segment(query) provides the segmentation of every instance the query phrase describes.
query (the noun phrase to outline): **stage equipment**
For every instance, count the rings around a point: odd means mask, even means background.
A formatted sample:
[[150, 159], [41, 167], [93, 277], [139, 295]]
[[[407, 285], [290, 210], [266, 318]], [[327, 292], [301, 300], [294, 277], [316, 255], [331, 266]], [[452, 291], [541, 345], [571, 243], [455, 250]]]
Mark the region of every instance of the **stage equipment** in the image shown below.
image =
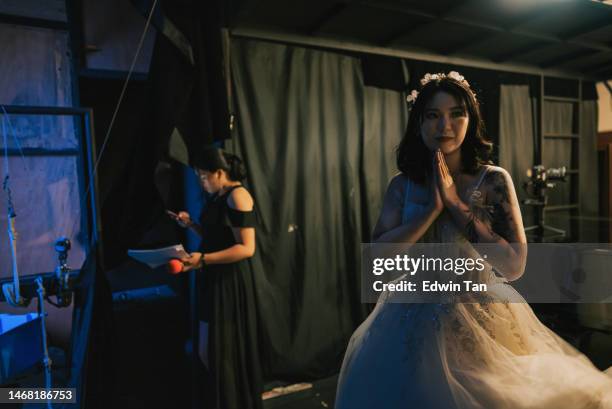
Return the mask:
[[[0, 349], [3, 358], [0, 362], [0, 382], [6, 383], [30, 368], [37, 362], [42, 362], [45, 378], [45, 387], [48, 392], [52, 387], [51, 368], [52, 362], [49, 356], [45, 320], [45, 300], [58, 307], [67, 307], [72, 302], [72, 293], [79, 271], [71, 271], [66, 264], [70, 247], [70, 241], [63, 236], [55, 242], [55, 248], [58, 252], [59, 262], [55, 272], [23, 277], [21, 283], [17, 275], [17, 284], [8, 280], [0, 281], [3, 289], [3, 297], [0, 301], [4, 301], [16, 306], [28, 306], [32, 298], [36, 297], [38, 302], [37, 313], [31, 313], [22, 315], [8, 314], [0, 314]], [[5, 288], [17, 288], [19, 291], [6, 291]], [[49, 299], [53, 294], [56, 298], [56, 303]], [[51, 403], [47, 402], [47, 407], [51, 409]], [[14, 303], [17, 299], [21, 300], [19, 304]], [[10, 323], [5, 328], [4, 323]], [[15, 298], [16, 293], [20, 298]]]
[[[542, 242], [546, 239], [561, 238], [566, 237], [566, 231], [561, 229], [550, 226], [545, 223], [545, 219], [544, 208], [547, 206], [548, 200], [547, 190], [554, 188], [557, 182], [566, 182], [567, 167], [553, 168], [546, 169], [543, 165], [536, 165], [531, 168], [527, 169], [526, 174], [529, 179], [523, 183], [524, 190], [532, 197], [523, 200], [522, 204], [535, 207], [536, 211], [535, 224], [524, 229], [528, 235], [532, 232], [533, 242]], [[552, 235], [546, 236], [547, 231], [552, 232]]]
[[[0, 280], [0, 302], [6, 302], [14, 306], [26, 307], [33, 298], [38, 298], [37, 313], [0, 315], [0, 378], [3, 383], [14, 382], [37, 362], [42, 363], [45, 371], [45, 385], [48, 389], [52, 386], [51, 373], [51, 360], [48, 353], [45, 320], [47, 314], [45, 310], [45, 300], [58, 307], [66, 307], [71, 304], [73, 297], [71, 293], [76, 285], [81, 270], [70, 270], [67, 264], [68, 252], [71, 246], [70, 241], [63, 237], [55, 241], [55, 248], [58, 254], [58, 265], [55, 271], [23, 276], [20, 277], [17, 264], [17, 243], [18, 233], [15, 222], [18, 211], [13, 205], [10, 183], [7, 136], [11, 134], [22, 158], [24, 154], [11, 124], [9, 114], [67, 116], [75, 117], [80, 130], [77, 135], [82, 135], [84, 141], [79, 143], [79, 154], [75, 154], [80, 171], [89, 184], [80, 186], [80, 197], [83, 208], [88, 204], [87, 222], [83, 226], [89, 239], [86, 244], [88, 253], [96, 246], [102, 252], [100, 243], [99, 216], [97, 212], [97, 186], [95, 176], [95, 145], [92, 110], [87, 108], [28, 106], [8, 106], [0, 105], [4, 147], [5, 171], [3, 187], [8, 199], [8, 215], [7, 224], [11, 249], [13, 275]], [[74, 225], [65, 236], [72, 237], [79, 221], [84, 221], [85, 217], [74, 219]], [[15, 325], [9, 330], [4, 327], [4, 322], [21, 322], [23, 325]], [[82, 359], [76, 363], [77, 376], [81, 371]], [[89, 282], [84, 282], [82, 286], [90, 286]], [[47, 407], [51, 408], [51, 403], [47, 402]], [[83, 357], [86, 353], [77, 352]]]
[[55, 243], [55, 249], [58, 254], [58, 264], [55, 271], [57, 283], [56, 300], [54, 303], [47, 295], [48, 302], [57, 307], [66, 307], [70, 305], [72, 301], [72, 291], [69, 286], [70, 270], [67, 264], [68, 252], [71, 247], [71, 243], [69, 239], [65, 237], [60, 237]]
[[11, 250], [12, 270], [13, 283], [2, 284], [2, 291], [7, 302], [11, 305], [16, 307], [23, 306], [27, 306], [20, 294], [19, 277], [17, 261], [17, 232], [15, 226], [15, 220], [17, 216], [13, 206], [12, 195], [9, 182], [10, 178], [7, 133], [6, 121], [8, 121], [6, 109], [2, 106], [3, 113], [2, 124], [4, 151], [5, 175], [3, 183], [3, 189], [7, 195], [8, 229], [9, 241]]

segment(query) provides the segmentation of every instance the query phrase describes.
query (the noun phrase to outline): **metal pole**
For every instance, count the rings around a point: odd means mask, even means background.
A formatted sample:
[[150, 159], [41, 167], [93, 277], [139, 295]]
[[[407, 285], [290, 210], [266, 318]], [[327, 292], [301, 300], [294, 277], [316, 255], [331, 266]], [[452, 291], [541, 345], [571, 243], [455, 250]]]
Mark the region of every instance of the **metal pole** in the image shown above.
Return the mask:
[[[51, 366], [52, 362], [49, 356], [47, 343], [46, 328], [45, 322], [46, 316], [44, 305], [45, 289], [43, 285], [43, 280], [41, 276], [36, 277], [38, 304], [38, 312], [40, 319], [40, 324], [43, 353], [43, 362], [45, 373], [45, 386], [48, 397], [52, 386], [51, 371]], [[52, 409], [52, 404], [50, 400], [47, 400], [47, 408]]]

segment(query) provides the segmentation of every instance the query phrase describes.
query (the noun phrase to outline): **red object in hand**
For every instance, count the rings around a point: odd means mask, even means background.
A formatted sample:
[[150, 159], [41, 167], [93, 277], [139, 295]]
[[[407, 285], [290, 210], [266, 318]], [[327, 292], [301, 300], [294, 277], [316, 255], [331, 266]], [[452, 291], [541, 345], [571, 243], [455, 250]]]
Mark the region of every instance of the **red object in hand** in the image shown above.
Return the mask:
[[182, 272], [183, 268], [183, 264], [180, 260], [176, 259], [171, 259], [167, 264], [167, 269], [170, 274], [178, 274]]

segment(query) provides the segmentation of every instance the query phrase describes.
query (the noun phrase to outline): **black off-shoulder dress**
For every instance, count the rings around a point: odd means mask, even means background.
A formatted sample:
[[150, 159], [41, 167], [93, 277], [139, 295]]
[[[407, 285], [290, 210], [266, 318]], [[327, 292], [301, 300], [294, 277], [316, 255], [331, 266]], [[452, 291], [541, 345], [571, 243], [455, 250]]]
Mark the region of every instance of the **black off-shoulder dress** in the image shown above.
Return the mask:
[[[262, 409], [261, 395], [262, 389], [262, 380], [258, 346], [257, 317], [254, 282], [250, 260], [246, 259], [235, 263], [225, 264], [205, 265], [200, 279], [200, 319], [209, 322], [208, 348], [209, 368], [213, 385], [206, 390], [212, 391], [205, 398], [207, 409]], [[201, 252], [208, 253], [222, 250], [237, 244], [231, 228], [239, 227], [256, 227], [255, 211], [240, 211], [230, 208], [227, 202], [230, 194], [238, 186], [234, 186], [222, 195], [215, 196], [203, 210], [200, 219], [203, 232], [202, 237]]]

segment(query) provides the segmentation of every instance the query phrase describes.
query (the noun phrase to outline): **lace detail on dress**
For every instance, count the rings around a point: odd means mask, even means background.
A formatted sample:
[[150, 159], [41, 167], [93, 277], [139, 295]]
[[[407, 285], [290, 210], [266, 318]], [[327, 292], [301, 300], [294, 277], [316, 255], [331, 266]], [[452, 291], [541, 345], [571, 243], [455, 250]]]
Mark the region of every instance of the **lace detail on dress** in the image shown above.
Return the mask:
[[[404, 352], [403, 361], [410, 366], [412, 373], [422, 364], [422, 351], [425, 341], [424, 332], [422, 331], [418, 334], [416, 334], [411, 331], [407, 331], [404, 335], [403, 343], [404, 345]], [[415, 305], [405, 304], [400, 307], [406, 309], [402, 312], [400, 318], [400, 324], [415, 322], [420, 320], [423, 312], [423, 305]], [[410, 325], [403, 325], [409, 330]]]

